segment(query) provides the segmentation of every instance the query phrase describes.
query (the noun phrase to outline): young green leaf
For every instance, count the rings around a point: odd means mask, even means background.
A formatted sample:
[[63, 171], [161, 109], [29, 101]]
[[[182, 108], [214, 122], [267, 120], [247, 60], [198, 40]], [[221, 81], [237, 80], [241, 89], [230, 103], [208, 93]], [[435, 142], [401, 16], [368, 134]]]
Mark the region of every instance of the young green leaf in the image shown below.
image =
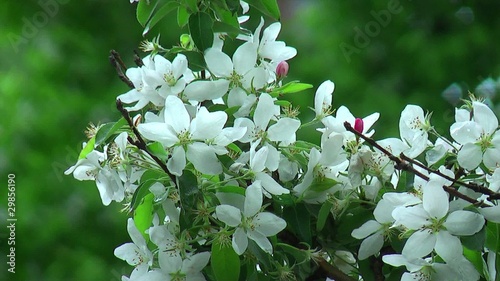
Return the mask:
[[331, 202], [327, 201], [325, 201], [322, 205], [320, 211], [319, 211], [316, 225], [316, 229], [317, 231], [321, 231], [324, 227], [327, 219], [330, 213], [330, 211], [333, 205]]
[[239, 257], [236, 253], [231, 245], [231, 243], [225, 244], [214, 242], [211, 248], [211, 266], [214, 273], [217, 281], [225, 281], [238, 280], [240, 273], [240, 261]]
[[166, 162], [168, 159], [169, 155], [161, 143], [157, 142], [153, 142], [153, 143], [147, 145], [148, 151], [150, 152], [164, 162]]
[[174, 10], [178, 7], [178, 3], [175, 1], [169, 1], [160, 8], [152, 15], [150, 20], [147, 23], [143, 32], [143, 36], [149, 32], [156, 24], [168, 14]]
[[211, 17], [206, 13], [202, 12], [197, 13], [193, 14], [189, 17], [189, 30], [194, 42], [196, 46], [200, 51], [204, 51], [213, 45], [213, 21]]
[[100, 127], [96, 135], [95, 141], [95, 145], [99, 145], [106, 141], [118, 130], [127, 124], [127, 121], [122, 117], [116, 122], [107, 123]]
[[141, 203], [137, 207], [134, 213], [134, 221], [136, 226], [139, 231], [148, 242], [149, 236], [145, 232], [151, 225], [153, 218], [153, 203], [154, 195], [150, 193], [144, 197]]
[[96, 136], [95, 136], [89, 140], [85, 146], [81, 151], [79, 155], [78, 160], [80, 160], [86, 158], [87, 155], [94, 150], [95, 144], [95, 142]]
[[158, 3], [158, 1], [157, 1], [140, 0], [137, 6], [136, 15], [138, 22], [145, 28], [146, 24], [152, 16], [155, 9]]

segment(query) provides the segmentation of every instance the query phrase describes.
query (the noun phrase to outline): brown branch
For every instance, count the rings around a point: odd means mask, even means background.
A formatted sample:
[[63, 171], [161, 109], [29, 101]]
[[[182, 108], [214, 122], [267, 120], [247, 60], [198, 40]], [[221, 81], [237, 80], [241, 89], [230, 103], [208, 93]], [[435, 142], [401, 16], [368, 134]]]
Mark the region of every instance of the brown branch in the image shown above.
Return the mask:
[[484, 187], [484, 186], [473, 183], [467, 183], [454, 178], [452, 178], [442, 173], [438, 170], [434, 170], [429, 168], [421, 163], [410, 158], [401, 153], [400, 157], [406, 161], [410, 162], [429, 172], [429, 173], [433, 173], [445, 179], [457, 184], [468, 188], [476, 192], [483, 193], [481, 194], [489, 195], [489, 199], [499, 199], [500, 197], [500, 193], [495, 192], [488, 188]]
[[338, 281], [354, 281], [356, 280], [352, 278], [331, 264], [327, 262], [324, 258], [320, 257], [314, 259], [319, 264], [320, 268], [325, 274], [328, 278]]
[[[416, 170], [411, 164], [404, 160], [400, 158], [395, 156], [390, 152], [381, 146], [372, 139], [360, 133], [353, 128], [348, 121], [344, 122], [344, 127], [349, 131], [353, 133], [357, 136], [361, 138], [371, 145], [379, 150], [391, 159], [395, 164], [395, 168], [401, 170], [408, 171], [425, 180], [428, 181], [429, 177]], [[482, 202], [476, 200], [466, 195], [461, 193], [457, 190], [451, 186], [443, 186], [444, 190], [448, 192], [449, 194], [462, 199], [475, 205], [483, 207], [489, 207], [489, 205]], [[452, 181], [456, 181], [453, 178]]]
[[120, 79], [131, 88], [135, 88], [135, 87], [131, 80], [123, 73], [123, 69], [127, 69], [120, 56], [115, 50], [111, 50], [109, 58], [110, 62], [115, 69]]
[[144, 66], [144, 62], [143, 61], [138, 54], [137, 51], [134, 51], [135, 55], [134, 53], [134, 61], [137, 66], [140, 67]]
[[127, 110], [125, 109], [121, 100], [117, 99], [116, 104], [117, 108], [126, 121], [133, 132], [137, 139], [138, 140], [133, 140], [129, 135], [128, 140], [129, 142], [145, 152], [155, 161], [170, 178], [173, 183], [176, 184], [176, 178], [168, 169], [165, 163], [147, 149], [146, 143], [140, 134], [133, 122]]

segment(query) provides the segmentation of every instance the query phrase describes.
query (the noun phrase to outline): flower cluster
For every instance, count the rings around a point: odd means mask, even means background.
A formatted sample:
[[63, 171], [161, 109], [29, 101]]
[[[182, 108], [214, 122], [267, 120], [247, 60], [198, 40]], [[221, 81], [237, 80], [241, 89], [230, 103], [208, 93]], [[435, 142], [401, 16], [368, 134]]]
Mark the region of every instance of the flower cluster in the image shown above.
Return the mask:
[[[409, 105], [402, 111], [399, 123], [400, 137], [374, 141], [374, 126], [380, 115], [375, 113], [363, 118], [354, 116], [346, 106], [333, 107], [334, 82], [327, 80], [318, 87], [314, 99], [314, 119], [304, 125], [297, 117], [298, 111], [282, 96], [308, 89], [313, 86], [295, 81], [284, 83], [290, 67], [287, 61], [296, 56], [296, 49], [276, 40], [282, 25], [274, 23], [265, 28], [263, 19], [256, 30], [238, 35], [240, 44], [230, 57], [224, 50], [226, 34], [215, 34], [212, 45], [198, 52], [203, 56], [203, 68], [192, 67], [187, 56], [177, 49], [169, 53], [171, 61], [152, 45], [152, 52], [139, 61], [137, 67], [127, 69], [121, 78], [132, 88], [117, 98], [117, 105], [124, 118], [92, 129], [76, 164], [65, 171], [77, 180], [95, 180], [103, 203], [121, 202], [132, 216], [126, 225], [132, 241], [117, 247], [114, 254], [135, 268], [124, 280], [230, 280], [245, 274], [247, 279], [272, 278], [287, 280], [304, 279], [312, 274], [312, 267], [326, 270], [325, 276], [361, 279], [367, 274], [365, 260], [377, 258], [394, 267], [405, 266], [408, 272], [392, 271], [388, 275], [400, 273], [402, 280], [463, 280], [496, 279], [495, 258], [500, 246], [495, 235], [499, 235], [500, 211], [498, 205], [500, 182], [500, 138], [497, 118], [488, 106], [474, 98], [456, 111], [455, 120], [450, 129], [451, 141], [432, 128], [429, 115], [416, 105]], [[297, 130], [315, 124], [321, 141], [317, 144], [297, 140]], [[248, 10], [246, 3], [241, 2], [244, 12]], [[326, 263], [334, 268], [320, 266]]]

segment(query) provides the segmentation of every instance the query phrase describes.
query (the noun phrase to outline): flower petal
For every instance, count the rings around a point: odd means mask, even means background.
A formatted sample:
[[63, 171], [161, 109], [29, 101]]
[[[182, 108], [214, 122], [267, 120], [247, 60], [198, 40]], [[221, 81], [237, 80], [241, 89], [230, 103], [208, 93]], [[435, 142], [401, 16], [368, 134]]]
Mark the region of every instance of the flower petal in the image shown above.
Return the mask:
[[218, 219], [228, 225], [232, 227], [235, 227], [241, 224], [241, 212], [238, 208], [228, 205], [220, 205], [216, 207], [216, 214]]
[[281, 231], [286, 227], [286, 221], [271, 213], [267, 212], [263, 212], [257, 214], [253, 219], [253, 223], [256, 231], [262, 234], [267, 237], [267, 236], [271, 236], [275, 235]]
[[261, 207], [262, 207], [263, 198], [262, 189], [260, 182], [261, 181], [255, 181], [252, 185], [248, 186], [245, 192], [245, 199], [243, 213], [245, 217], [251, 217], [258, 213], [259, 212]]
[[413, 233], [407, 241], [402, 251], [403, 256], [404, 256], [410, 260], [418, 258], [421, 258], [426, 256], [432, 252], [436, 243], [436, 235], [432, 234], [432, 232], [428, 229], [423, 229], [425, 230], [420, 230]]
[[232, 244], [233, 248], [238, 255], [242, 255], [246, 250], [248, 246], [248, 238], [245, 232], [242, 228], [237, 228], [234, 234], [233, 233]]
[[359, 260], [363, 260], [374, 254], [378, 253], [382, 247], [384, 243], [383, 233], [374, 233], [374, 234], [363, 240], [360, 246], [359, 252], [358, 255]]
[[449, 214], [444, 224], [443, 224], [450, 233], [454, 235], [464, 236], [469, 235], [473, 235], [483, 228], [485, 222], [484, 217], [480, 214], [469, 211], [458, 210]]

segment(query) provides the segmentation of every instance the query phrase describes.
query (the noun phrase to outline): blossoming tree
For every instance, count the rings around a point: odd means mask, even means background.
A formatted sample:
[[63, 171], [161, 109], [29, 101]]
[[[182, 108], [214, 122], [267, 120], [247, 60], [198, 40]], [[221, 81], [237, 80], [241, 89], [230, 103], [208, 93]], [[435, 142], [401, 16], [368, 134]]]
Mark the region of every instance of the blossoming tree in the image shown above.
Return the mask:
[[[187, 0], [131, 0], [137, 3], [137, 18], [146, 33], [164, 17], [176, 12], [178, 24], [189, 32], [180, 36], [180, 45], [169, 48], [161, 47], [158, 37], [140, 45], [148, 54], [142, 58], [136, 57], [137, 67], [126, 68], [117, 52], [111, 51], [110, 59], [120, 78], [131, 89], [117, 97], [116, 105], [122, 116], [118, 121], [90, 127], [77, 163], [65, 172], [80, 180], [95, 180], [104, 206], [119, 201], [130, 215], [126, 226], [132, 242], [118, 246], [113, 253], [133, 267], [129, 276], [123, 276], [122, 280], [367, 280], [497, 280], [500, 245], [500, 192], [500, 138], [497, 118], [489, 107], [473, 96], [456, 113], [449, 132], [453, 139], [447, 139], [434, 129], [427, 114], [419, 106], [409, 105], [402, 111], [399, 123], [400, 136], [376, 141], [372, 125], [379, 119], [379, 112], [360, 118], [353, 116], [345, 105], [335, 108], [331, 101], [335, 84], [328, 80], [318, 86], [314, 99], [315, 118], [304, 125], [297, 117], [298, 109], [281, 97], [311, 88], [309, 84], [285, 80], [289, 69], [287, 61], [296, 55], [296, 50], [277, 39], [281, 26], [279, 22], [266, 25], [262, 19], [256, 30], [245, 29], [250, 7], [278, 20], [280, 15], [276, 0], [221, 0], [215, 1]], [[317, 125], [321, 143], [315, 144], [296, 139], [296, 131], [313, 124]], [[224, 49], [225, 40], [235, 40], [241, 43], [232, 54]]]

